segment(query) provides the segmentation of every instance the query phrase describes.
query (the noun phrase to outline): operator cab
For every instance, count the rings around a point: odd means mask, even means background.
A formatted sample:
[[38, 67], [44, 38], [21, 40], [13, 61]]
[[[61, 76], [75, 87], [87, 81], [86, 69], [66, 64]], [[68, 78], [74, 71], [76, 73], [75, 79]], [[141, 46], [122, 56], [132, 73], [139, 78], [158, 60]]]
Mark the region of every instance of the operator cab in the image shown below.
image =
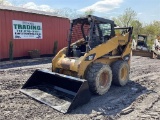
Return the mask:
[[147, 41], [147, 36], [145, 35], [138, 35], [137, 46], [136, 48], [140, 50], [146, 50], [147, 51], [148, 50]]
[[147, 43], [146, 45], [147, 40], [147, 36], [145, 35], [138, 35], [137, 46], [147, 47]]
[[[70, 57], [80, 57], [84, 55], [87, 52], [91, 50], [95, 47], [105, 42], [111, 38], [115, 36], [114, 27], [115, 26], [114, 21], [109, 20], [107, 19], [101, 18], [94, 16], [88, 15], [87, 17], [75, 19], [71, 21], [70, 30], [70, 32], [68, 40], [68, 51], [67, 56]], [[83, 42], [78, 42], [79, 39], [83, 39]], [[77, 41], [73, 46], [71, 43], [74, 42]]]

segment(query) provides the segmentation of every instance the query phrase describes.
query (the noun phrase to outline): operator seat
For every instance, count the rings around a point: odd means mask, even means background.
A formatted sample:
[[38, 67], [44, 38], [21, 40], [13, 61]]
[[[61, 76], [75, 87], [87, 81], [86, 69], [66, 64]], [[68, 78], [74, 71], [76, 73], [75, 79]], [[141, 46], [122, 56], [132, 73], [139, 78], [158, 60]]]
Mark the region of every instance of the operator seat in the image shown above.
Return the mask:
[[93, 31], [92, 40], [91, 42], [90, 40], [90, 47], [93, 48], [97, 46], [103, 42], [100, 40], [100, 37], [97, 27], [94, 27]]

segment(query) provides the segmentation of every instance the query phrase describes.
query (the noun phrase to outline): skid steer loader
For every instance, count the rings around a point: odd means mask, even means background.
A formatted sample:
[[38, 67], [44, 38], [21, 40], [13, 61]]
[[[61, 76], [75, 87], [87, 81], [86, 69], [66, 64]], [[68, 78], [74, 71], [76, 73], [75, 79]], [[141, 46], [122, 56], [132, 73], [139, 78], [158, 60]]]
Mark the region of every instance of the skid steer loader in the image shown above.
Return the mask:
[[[160, 54], [159, 50], [160, 48], [159, 47], [154, 45], [154, 46], [155, 47], [153, 51], [153, 47], [150, 51], [148, 44], [147, 46], [147, 35], [138, 35], [137, 43], [136, 47], [137, 48], [132, 50], [132, 55], [135, 56], [149, 57], [155, 59], [155, 58], [160, 59]], [[160, 38], [156, 38], [159, 39], [160, 39]]]
[[152, 58], [153, 56], [153, 52], [151, 52], [151, 49], [150, 51], [147, 45], [147, 35], [138, 35], [137, 43], [135, 49], [132, 50], [132, 55], [135, 56], [149, 57]]
[[[70, 32], [68, 38], [68, 46], [59, 51], [52, 61], [52, 72], [45, 70], [36, 70], [22, 88], [20, 91], [42, 102], [61, 112], [66, 113], [77, 107], [82, 105], [88, 102], [91, 97], [91, 93], [102, 95], [106, 93], [109, 89], [112, 83], [120, 86], [124, 86], [128, 82], [129, 76], [130, 65], [131, 41], [132, 27], [119, 28], [115, 26], [114, 21], [94, 16], [89, 15], [89, 16], [72, 20], [70, 27]], [[116, 29], [120, 33], [115, 34]]]

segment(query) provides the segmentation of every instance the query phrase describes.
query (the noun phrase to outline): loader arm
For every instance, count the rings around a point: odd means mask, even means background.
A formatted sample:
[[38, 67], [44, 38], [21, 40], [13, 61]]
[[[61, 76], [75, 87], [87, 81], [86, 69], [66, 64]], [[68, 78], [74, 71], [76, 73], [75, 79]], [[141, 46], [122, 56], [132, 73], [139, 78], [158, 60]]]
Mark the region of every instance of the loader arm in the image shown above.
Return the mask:
[[[94, 48], [90, 51], [88, 52], [90, 53], [86, 53], [82, 61], [79, 65], [78, 77], [79, 76], [83, 78], [84, 77], [84, 73], [88, 66], [90, 64], [99, 58], [114, 50], [115, 49], [120, 45], [123, 46], [121, 45], [126, 45], [125, 50], [121, 56], [123, 57], [124, 56], [128, 54], [130, 54], [131, 50], [131, 42], [128, 40], [130, 40], [130, 36], [131, 32], [126, 33], [124, 36], [116, 36], [112, 38], [106, 42]], [[93, 60], [86, 60], [86, 58], [94, 54], [95, 54], [95, 56]]]
[[66, 56], [65, 54], [67, 50], [67, 47], [66, 47], [62, 49], [61, 49], [52, 60], [52, 71], [53, 73], [56, 69], [56, 64], [59, 58], [62, 58]]

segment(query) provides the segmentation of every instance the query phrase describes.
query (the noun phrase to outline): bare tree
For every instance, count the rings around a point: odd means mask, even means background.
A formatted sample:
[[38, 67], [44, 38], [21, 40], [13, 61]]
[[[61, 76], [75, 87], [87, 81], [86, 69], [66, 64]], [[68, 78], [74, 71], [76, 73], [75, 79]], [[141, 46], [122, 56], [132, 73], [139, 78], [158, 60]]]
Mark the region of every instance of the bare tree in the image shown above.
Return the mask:
[[0, 5], [13, 5], [11, 3], [6, 0], [0, 0]]
[[121, 26], [122, 27], [127, 27], [131, 25], [132, 21], [136, 20], [136, 16], [137, 16], [136, 12], [130, 8], [127, 8], [122, 15], [117, 16], [119, 17], [114, 17], [113, 19], [117, 25]]
[[69, 18], [70, 19], [74, 19], [81, 16], [77, 11], [77, 10], [72, 9], [68, 8], [65, 8], [61, 9], [56, 9], [53, 13], [56, 15]]

